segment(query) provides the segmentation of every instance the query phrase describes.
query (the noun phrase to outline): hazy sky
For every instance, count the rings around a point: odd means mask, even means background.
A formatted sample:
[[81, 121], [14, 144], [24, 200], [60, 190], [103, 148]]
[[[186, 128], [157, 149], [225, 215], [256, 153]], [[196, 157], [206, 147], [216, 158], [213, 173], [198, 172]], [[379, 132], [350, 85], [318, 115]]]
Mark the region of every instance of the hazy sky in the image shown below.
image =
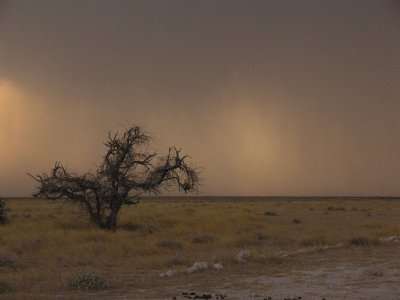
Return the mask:
[[329, 1], [317, 0], [311, 1], [178, 1], [0, 0], [0, 195], [31, 195], [35, 184], [25, 173], [37, 174], [52, 167], [55, 161], [61, 161], [73, 170], [84, 171], [98, 165], [104, 151], [103, 143], [108, 130], [116, 130], [120, 124], [136, 123], [145, 126], [157, 139], [156, 147], [163, 154], [169, 145], [176, 145], [192, 156], [195, 164], [202, 167], [203, 185], [201, 195], [400, 195], [400, 2], [379, 0]]

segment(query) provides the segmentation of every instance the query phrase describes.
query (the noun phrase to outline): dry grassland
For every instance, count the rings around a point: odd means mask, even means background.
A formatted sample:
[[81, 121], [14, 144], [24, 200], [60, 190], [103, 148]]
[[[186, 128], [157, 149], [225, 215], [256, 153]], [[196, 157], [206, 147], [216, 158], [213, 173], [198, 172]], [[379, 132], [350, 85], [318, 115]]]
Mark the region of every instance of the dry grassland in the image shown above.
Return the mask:
[[[101, 288], [117, 289], [125, 286], [128, 278], [147, 273], [159, 282], [158, 273], [171, 269], [183, 271], [197, 261], [218, 262], [225, 266], [221, 273], [234, 269], [241, 264], [236, 257], [239, 251], [245, 249], [251, 252], [247, 265], [275, 270], [290, 260], [290, 266], [300, 268], [316, 255], [323, 255], [324, 249], [313, 246], [342, 245], [341, 249], [333, 248], [329, 251], [346, 253], [348, 260], [352, 260], [351, 249], [374, 249], [378, 247], [390, 252], [392, 246], [381, 242], [380, 237], [400, 236], [400, 200], [359, 200], [293, 200], [287, 199], [267, 200], [247, 200], [242, 198], [231, 200], [186, 200], [182, 199], [161, 201], [148, 199], [135, 206], [124, 208], [119, 219], [119, 228], [116, 233], [101, 230], [91, 225], [77, 205], [66, 203], [61, 200], [55, 201], [28, 199], [12, 199], [8, 201], [10, 223], [0, 227], [0, 296], [24, 294], [69, 293], [74, 288], [71, 281], [83, 272], [97, 274], [105, 281], [99, 283]], [[300, 249], [312, 249], [302, 254], [290, 255]]]

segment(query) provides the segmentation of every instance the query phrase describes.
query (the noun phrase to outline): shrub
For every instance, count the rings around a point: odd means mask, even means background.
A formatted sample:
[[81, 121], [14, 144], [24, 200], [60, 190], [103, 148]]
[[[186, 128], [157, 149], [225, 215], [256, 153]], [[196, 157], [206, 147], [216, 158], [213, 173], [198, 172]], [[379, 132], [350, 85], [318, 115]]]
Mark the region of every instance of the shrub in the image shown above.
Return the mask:
[[128, 231], [135, 231], [139, 230], [143, 228], [143, 226], [139, 225], [141, 224], [130, 222], [123, 224], [120, 225], [120, 229], [121, 228]]
[[179, 249], [179, 250], [183, 248], [183, 244], [178, 241], [172, 240], [163, 240], [165, 241], [161, 241], [158, 243], [157, 244], [158, 247], [170, 249]]
[[7, 256], [1, 252], [0, 253], [0, 267], [6, 266], [10, 266], [13, 265], [13, 261]]
[[362, 237], [355, 237], [351, 239], [350, 238], [349, 243], [350, 245], [361, 246], [366, 246], [370, 244], [370, 240], [368, 238]]
[[73, 291], [96, 291], [105, 289], [106, 285], [106, 284], [105, 280], [94, 272], [88, 273], [81, 272], [69, 279], [67, 283], [67, 289]]
[[298, 218], [294, 218], [292, 221], [292, 223], [296, 224], [300, 224], [301, 222], [302, 221]]
[[300, 245], [303, 247], [309, 247], [318, 246], [326, 244], [326, 241], [324, 237], [315, 237], [313, 238], [305, 239], [300, 242]]
[[343, 207], [329, 207], [328, 206], [327, 211], [344, 211], [347, 210]]
[[263, 214], [266, 216], [277, 216], [277, 214], [275, 212], [267, 211]]
[[259, 232], [257, 232], [256, 235], [256, 239], [260, 241], [269, 239], [269, 235], [268, 237], [266, 234]]
[[175, 256], [173, 257], [172, 257], [170, 261], [170, 265], [174, 266], [183, 265], [187, 264], [187, 262], [183, 257]]
[[2, 199], [0, 199], [0, 225], [3, 225], [7, 223], [7, 219], [6, 212], [7, 208], [6, 205], [6, 201]]
[[5, 293], [12, 292], [12, 288], [10, 286], [5, 283], [1, 281], [0, 282], [0, 294]]
[[204, 234], [202, 235], [197, 235], [192, 238], [192, 242], [196, 244], [199, 244], [206, 243], [214, 241], [214, 237], [210, 235]]
[[366, 271], [366, 275], [373, 277], [383, 277], [384, 275], [384, 270], [378, 269], [370, 269]]
[[158, 226], [155, 224], [150, 223], [148, 224], [137, 223], [131, 222], [127, 222], [129, 223], [121, 224], [119, 227], [124, 230], [129, 231], [134, 231], [139, 233], [143, 235], [147, 235], [156, 233], [158, 230]]
[[145, 226], [141, 227], [140, 231], [141, 233], [141, 234], [145, 235], [152, 234], [156, 233], [158, 230], [158, 228], [156, 224], [146, 224]]
[[242, 248], [243, 248], [254, 246], [260, 246], [263, 242], [263, 241], [256, 238], [242, 238], [244, 239], [240, 239], [236, 242], [236, 246]]

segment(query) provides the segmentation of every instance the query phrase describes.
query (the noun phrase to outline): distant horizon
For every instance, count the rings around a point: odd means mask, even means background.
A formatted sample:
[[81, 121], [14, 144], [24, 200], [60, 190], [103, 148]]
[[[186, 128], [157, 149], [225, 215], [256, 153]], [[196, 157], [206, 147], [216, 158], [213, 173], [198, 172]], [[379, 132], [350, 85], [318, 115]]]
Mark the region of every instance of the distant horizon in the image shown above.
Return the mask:
[[[362, 196], [358, 195], [341, 195], [337, 196], [333, 195], [318, 195], [314, 196], [300, 195], [289, 195], [284, 196], [264, 195], [144, 195], [139, 197], [140, 199], [147, 198], [276, 198], [274, 199], [281, 198], [345, 198], [354, 199], [371, 198], [369, 199], [377, 198], [381, 199], [400, 198], [400, 195], [366, 195]], [[0, 194], [0, 198], [5, 199], [21, 199], [36, 198], [31, 196], [1, 196]], [[40, 199], [46, 200], [46, 198], [37, 198]]]

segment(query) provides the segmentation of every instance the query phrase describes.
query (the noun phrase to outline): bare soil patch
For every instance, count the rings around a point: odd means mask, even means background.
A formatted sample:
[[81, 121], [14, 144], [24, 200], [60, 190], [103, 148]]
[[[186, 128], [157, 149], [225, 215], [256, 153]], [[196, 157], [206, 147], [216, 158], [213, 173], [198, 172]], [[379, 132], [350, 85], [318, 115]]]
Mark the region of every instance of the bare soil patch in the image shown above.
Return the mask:
[[[53, 293], [36, 295], [38, 299], [203, 299], [280, 299], [379, 299], [396, 300], [400, 299], [400, 249], [399, 243], [378, 247], [346, 248], [318, 254], [308, 254], [294, 260], [290, 258], [280, 266], [270, 268], [250, 263], [246, 264], [241, 264], [218, 271], [210, 271], [189, 275], [181, 275], [171, 278], [159, 278], [158, 271], [126, 274], [120, 278], [123, 285], [119, 288], [89, 293], [85, 292], [71, 293]], [[37, 299], [22, 293], [9, 295], [5, 299]], [[212, 298], [198, 298], [204, 295]]]

